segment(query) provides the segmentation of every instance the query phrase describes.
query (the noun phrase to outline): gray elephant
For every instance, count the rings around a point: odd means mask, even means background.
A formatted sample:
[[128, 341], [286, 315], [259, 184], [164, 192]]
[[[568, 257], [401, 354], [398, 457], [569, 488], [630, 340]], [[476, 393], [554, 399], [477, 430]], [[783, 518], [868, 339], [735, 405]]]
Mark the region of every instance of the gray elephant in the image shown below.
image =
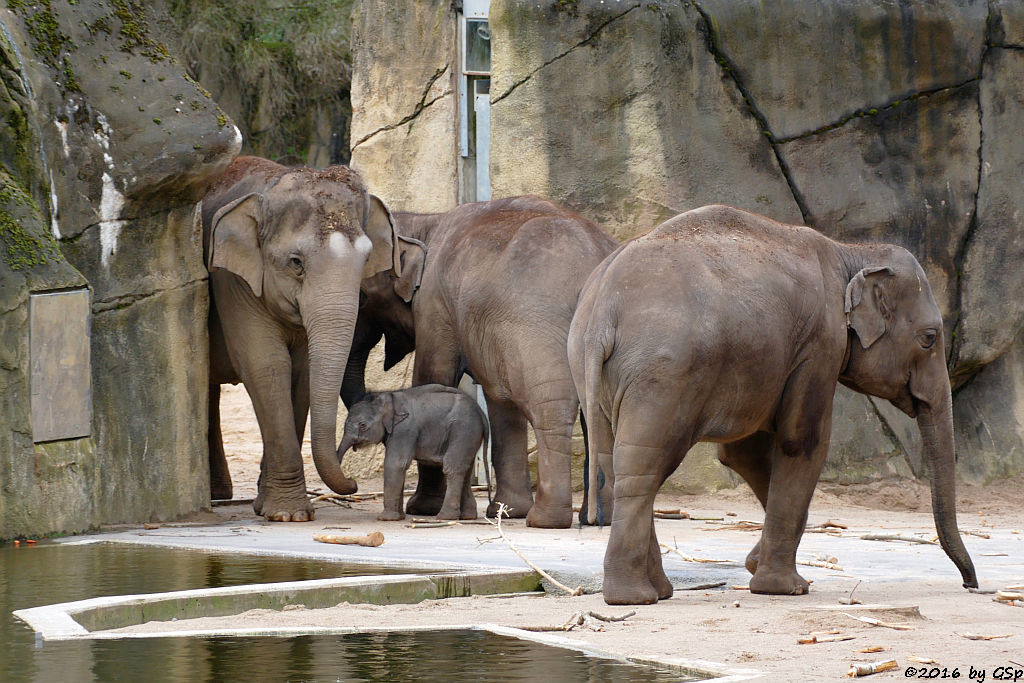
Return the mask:
[[[572, 430], [579, 408], [568, 365], [565, 341], [581, 287], [590, 271], [617, 246], [614, 239], [585, 217], [539, 197], [525, 196], [463, 205], [444, 214], [394, 213], [398, 235], [396, 269], [362, 282], [363, 300], [341, 396], [349, 406], [365, 394], [364, 375], [368, 352], [384, 335], [387, 369], [416, 347], [413, 385], [432, 383], [454, 386], [466, 371], [482, 386], [490, 419], [496, 492], [487, 514], [494, 515], [500, 502], [510, 506], [512, 517], [525, 517], [531, 527], [568, 528], [572, 517], [570, 470]], [[442, 505], [444, 486], [440, 468], [420, 462], [418, 490], [406, 507], [413, 514], [434, 515]], [[537, 501], [533, 502], [527, 459], [527, 421], [537, 435], [538, 468]]]
[[489, 439], [486, 417], [476, 401], [457, 389], [435, 384], [428, 384], [397, 391], [370, 394], [351, 407], [346, 419], [344, 435], [338, 449], [339, 462], [346, 450], [369, 444], [384, 443], [386, 448], [384, 464], [384, 511], [377, 519], [384, 521], [404, 520], [402, 505], [406, 471], [414, 460], [442, 469], [446, 486], [443, 503], [437, 516], [441, 519], [477, 519], [477, 505], [472, 493], [470, 473], [477, 451]]
[[273, 521], [305, 521], [313, 518], [313, 511], [307, 497], [300, 448], [307, 412], [311, 414], [312, 456], [320, 476], [331, 489], [343, 494], [356, 491], [355, 482], [344, 475], [336, 457], [336, 426], [338, 398], [356, 319], [361, 278], [394, 268], [394, 241], [389, 213], [381, 201], [367, 192], [359, 176], [343, 165], [324, 169], [288, 168], [264, 159], [240, 156], [204, 198], [202, 208], [204, 248], [210, 273], [210, 418], [209, 433], [211, 492], [214, 498], [231, 498], [232, 489], [221, 438], [219, 411], [220, 384], [243, 382], [253, 403], [264, 446], [255, 512]]
[[[620, 248], [594, 271], [583, 291], [568, 339], [570, 364], [587, 420], [590, 447], [615, 496], [602, 499], [613, 520], [604, 563], [604, 599], [610, 604], [645, 604], [669, 597], [673, 590], [664, 574], [651, 509], [658, 489], [696, 441], [719, 442], [721, 461], [746, 479], [766, 511], [762, 537], [746, 559], [752, 593], [805, 594], [809, 584], [796, 572], [795, 555], [806, 522], [808, 507], [829, 446], [833, 395], [837, 380], [851, 389], [886, 399], [918, 421], [930, 470], [934, 517], [942, 547], [960, 571], [965, 587], [977, 587], [975, 569], [959, 534], [955, 511], [955, 468], [950, 386], [945, 361], [942, 320], [923, 270], [911, 254], [896, 245], [841, 245], [808, 228], [791, 226], [726, 206], [710, 206], [683, 213]], [[596, 491], [596, 466], [591, 465], [591, 491]], [[595, 517], [596, 497], [591, 495], [590, 516]]]

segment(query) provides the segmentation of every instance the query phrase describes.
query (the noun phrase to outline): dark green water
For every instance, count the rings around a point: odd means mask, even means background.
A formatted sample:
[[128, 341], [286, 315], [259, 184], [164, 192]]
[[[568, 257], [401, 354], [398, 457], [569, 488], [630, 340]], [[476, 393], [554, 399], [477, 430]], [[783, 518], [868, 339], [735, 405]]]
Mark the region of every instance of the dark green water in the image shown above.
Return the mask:
[[[33, 631], [11, 615], [12, 610], [101, 596], [386, 573], [375, 568], [314, 560], [212, 553], [110, 544], [70, 545], [42, 543], [33, 547], [0, 547], [0, 681], [33, 681], [67, 683], [82, 681], [392, 681], [421, 680], [456, 681], [524, 680], [621, 681], [679, 681], [678, 674], [586, 656], [579, 653], [479, 631], [403, 632], [322, 636], [268, 637], [161, 638], [38, 642]], [[370, 622], [352, 626], [373, 626]]]

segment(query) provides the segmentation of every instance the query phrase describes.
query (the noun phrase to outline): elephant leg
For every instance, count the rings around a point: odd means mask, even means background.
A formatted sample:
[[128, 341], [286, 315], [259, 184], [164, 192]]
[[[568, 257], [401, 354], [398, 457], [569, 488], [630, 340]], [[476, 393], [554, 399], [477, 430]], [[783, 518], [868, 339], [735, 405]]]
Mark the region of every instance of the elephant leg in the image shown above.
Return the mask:
[[466, 484], [469, 480], [468, 473], [468, 468], [463, 467], [461, 463], [457, 466], [448, 466], [449, 455], [455, 454], [446, 454], [445, 459], [444, 473], [446, 484], [446, 490], [441, 510], [437, 515], [439, 519], [456, 520], [461, 518]]
[[385, 457], [384, 468], [384, 492], [383, 511], [377, 518], [381, 521], [395, 521], [404, 519], [405, 515], [402, 511], [402, 503], [406, 472], [408, 465], [408, 459], [398, 457], [389, 452]]
[[650, 547], [648, 555], [647, 568], [648, 578], [655, 589], [658, 595], [659, 600], [669, 599], [673, 594], [674, 590], [672, 585], [668, 579], [663, 567], [661, 550], [656, 534], [654, 526], [654, 520], [652, 515], [650, 537]]
[[310, 521], [313, 517], [313, 510], [306, 495], [305, 481], [292, 403], [292, 376], [291, 357], [285, 336], [273, 322], [254, 317], [241, 305], [220, 312], [225, 331], [232, 331], [225, 335], [233, 366], [238, 368], [244, 385], [252, 401], [263, 441], [263, 456], [257, 497], [254, 503], [254, 511], [272, 521]]
[[[809, 505], [829, 447], [832, 392], [831, 385], [814, 376], [790, 378], [778, 416], [777, 446], [771, 452], [771, 478], [768, 488], [765, 516], [756, 570], [750, 581], [750, 592], [787, 595], [799, 595], [808, 593], [809, 584], [796, 571], [796, 552], [806, 524]], [[822, 397], [820, 387], [830, 387], [827, 394]]]
[[[442, 335], [437, 329], [416, 330], [417, 344], [412, 386], [433, 383], [451, 386], [457, 385], [460, 364], [460, 354], [456, 345], [452, 342], [447, 334]], [[407, 502], [406, 513], [427, 516], [437, 515], [442, 507], [446, 491], [446, 483], [442, 467], [417, 461], [418, 476], [416, 490]]]
[[[764, 432], [757, 432], [736, 442], [719, 445], [719, 461], [738, 473], [749, 485], [764, 509], [766, 507], [771, 476], [771, 457], [774, 444], [774, 435]], [[745, 566], [752, 575], [756, 572], [761, 546], [760, 539], [746, 557]]]
[[417, 488], [406, 504], [406, 512], [415, 515], [430, 516], [437, 515], [442, 507], [446, 490], [446, 484], [442, 467], [417, 461], [418, 477]]
[[659, 400], [658, 396], [670, 396], [674, 388], [668, 386], [660, 393], [657, 387], [646, 386], [638, 399], [629, 389], [621, 400], [612, 456], [602, 458], [602, 470], [613, 473], [614, 504], [610, 534], [604, 561], [604, 598], [607, 604], [651, 604], [673, 593], [663, 569], [653, 521], [653, 506], [658, 489], [693, 444], [688, 435], [688, 425], [681, 424], [677, 400]]
[[310, 394], [308, 346], [304, 336], [291, 350], [292, 376], [292, 401], [293, 417], [297, 440], [301, 449], [309, 410]]
[[[528, 410], [537, 440], [537, 494], [533, 505], [527, 516], [527, 526], [543, 528], [569, 528], [572, 522], [571, 447], [573, 426], [578, 409], [578, 402], [570, 396], [559, 400], [532, 400], [528, 406]], [[571, 379], [566, 377], [565, 387], [572, 387]]]
[[211, 500], [230, 500], [233, 496], [233, 486], [224, 450], [220, 420], [220, 384], [210, 383], [209, 389], [208, 453], [210, 472]]
[[492, 517], [497, 515], [500, 504], [505, 503], [508, 516], [514, 518], [522, 518], [527, 516], [533, 504], [527, 456], [527, 421], [519, 409], [512, 404], [500, 403], [486, 396], [491, 431], [492, 443], [491, 455], [496, 484], [494, 497], [487, 509], [487, 516]]
[[[611, 457], [614, 440], [610, 423], [602, 412], [595, 412], [592, 419], [593, 425], [584, 419], [583, 426], [587, 453], [584, 471], [584, 495], [580, 513], [580, 525], [588, 524], [587, 514], [590, 495], [598, 495], [597, 518], [594, 523], [602, 526], [610, 522], [614, 507], [613, 481], [605, 474], [611, 472]], [[589, 490], [589, 469], [591, 465], [591, 450], [592, 448], [598, 471], [598, 488], [596, 492]]]
[[467, 520], [478, 519], [478, 509], [476, 499], [472, 490], [472, 483], [470, 475], [471, 467], [466, 470], [464, 477], [462, 492], [460, 510], [460, 519]]

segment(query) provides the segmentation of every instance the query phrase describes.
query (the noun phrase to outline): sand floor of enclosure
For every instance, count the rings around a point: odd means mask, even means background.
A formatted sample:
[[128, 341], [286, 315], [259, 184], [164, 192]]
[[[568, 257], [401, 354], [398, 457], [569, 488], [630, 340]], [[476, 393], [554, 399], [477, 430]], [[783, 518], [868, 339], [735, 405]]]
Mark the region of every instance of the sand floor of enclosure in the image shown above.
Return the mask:
[[[806, 533], [797, 556], [801, 560], [833, 560], [842, 570], [800, 566], [802, 575], [813, 581], [809, 596], [759, 596], [740, 589], [749, 579], [742, 560], [759, 536], [757, 530], [743, 530], [739, 522], [763, 522], [763, 512], [746, 488], [698, 496], [661, 495], [656, 505], [715, 519], [658, 520], [658, 538], [689, 556], [726, 562], [694, 563], [668, 552], [664, 564], [677, 589], [673, 598], [651, 606], [615, 607], [605, 605], [599, 593], [573, 597], [552, 593], [533, 596], [455, 598], [410, 605], [378, 606], [342, 604], [330, 609], [247, 612], [236, 616], [143, 624], [127, 631], [304, 626], [413, 626], [492, 623], [512, 627], [557, 627], [577, 612], [589, 610], [611, 617], [636, 610], [627, 620], [605, 624], [603, 632], [577, 628], [558, 635], [620, 655], [704, 659], [764, 672], [766, 680], [836, 680], [844, 677], [851, 664], [896, 658], [901, 668], [873, 676], [879, 680], [932, 675], [932, 666], [968, 681], [971, 671], [985, 671], [987, 681], [1005, 671], [1024, 670], [1024, 609], [962, 589], [957, 571], [938, 546], [864, 540], [859, 537], [870, 532], [934, 537], [928, 488], [916, 482], [883, 482], [859, 486], [820, 485], [811, 506], [809, 526], [831, 521], [847, 526], [833, 534]], [[248, 505], [221, 506], [181, 524], [165, 524], [156, 529], [123, 528], [112, 530], [112, 538], [180, 546], [327, 556], [358, 561], [454, 563], [522, 568], [524, 562], [483, 522], [446, 528], [412, 529], [403, 522], [378, 523], [379, 500], [344, 508], [319, 502], [313, 523], [272, 524], [254, 516]], [[987, 487], [961, 486], [958, 490], [959, 522], [984, 590], [1024, 585], [1024, 482], [1014, 480]], [[526, 556], [568, 583], [598, 586], [608, 529], [528, 530], [521, 519], [504, 522], [506, 533]], [[225, 387], [224, 433], [238, 499], [253, 496], [261, 450], [259, 435], [243, 387]], [[311, 540], [321, 530], [350, 535], [382, 530], [387, 541], [378, 548], [324, 545]], [[797, 642], [813, 633], [852, 640], [803, 645]], [[847, 614], [908, 626], [907, 631], [870, 625]], [[309, 460], [305, 446], [309, 487], [322, 487]], [[380, 479], [361, 479], [361, 491], [380, 491]], [[693, 585], [725, 582], [715, 589], [685, 590]], [[840, 605], [852, 592], [862, 605]], [[969, 640], [970, 635], [1010, 637], [987, 640]], [[936, 660], [934, 665], [912, 661], [912, 657]], [[855, 652], [874, 646], [883, 648], [875, 653]], [[487, 499], [477, 496], [482, 513]]]

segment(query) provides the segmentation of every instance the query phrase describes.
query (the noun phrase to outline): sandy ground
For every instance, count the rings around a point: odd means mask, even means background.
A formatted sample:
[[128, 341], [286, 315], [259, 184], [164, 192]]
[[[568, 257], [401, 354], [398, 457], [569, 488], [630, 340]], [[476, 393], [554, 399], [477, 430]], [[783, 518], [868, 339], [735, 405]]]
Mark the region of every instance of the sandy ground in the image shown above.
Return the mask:
[[[607, 623], [603, 631], [573, 630], [559, 635], [622, 655], [701, 659], [764, 672], [766, 680], [834, 680], [844, 677], [851, 664], [896, 658], [900, 667], [873, 678], [958, 677], [967, 680], [992, 680], [1004, 674], [1024, 681], [1024, 609], [964, 590], [951, 563], [936, 546], [860, 540], [864, 532], [934, 535], [927, 487], [908, 481], [857, 486], [821, 485], [811, 506], [810, 525], [832, 520], [850, 527], [839, 535], [805, 534], [799, 558], [835, 558], [842, 570], [799, 567], [813, 583], [808, 597], [759, 596], [734, 587], [747, 583], [742, 560], [759, 535], [755, 531], [721, 528], [739, 520], [763, 521], [763, 513], [746, 488], [698, 496], [659, 496], [658, 507], [680, 508], [696, 515], [722, 520], [658, 520], [658, 537], [689, 555], [728, 561], [722, 564], [686, 562], [671, 554], [665, 556], [666, 568], [678, 588], [725, 580], [726, 585], [715, 589], [678, 590], [672, 598], [655, 605], [629, 608], [605, 606], [600, 593], [582, 596], [478, 597], [382, 607], [344, 604], [324, 610], [255, 611], [231, 617], [174, 622], [178, 629], [292, 626], [393, 626], [492, 623], [508, 626], [555, 627], [582, 609], [615, 616], [635, 608], [636, 614], [621, 622]], [[522, 566], [487, 526], [462, 525], [446, 529], [409, 529], [403, 522], [377, 523], [380, 502], [365, 502], [348, 508], [318, 507], [316, 522], [274, 526], [255, 518], [247, 506], [218, 507], [201, 519], [213, 525], [243, 525], [269, 541], [291, 533], [306, 539], [323, 527], [346, 528], [350, 534], [382, 529], [392, 553], [443, 561], [457, 554], [510, 566]], [[1024, 504], [1020, 479], [986, 487], [961, 487], [957, 492], [960, 527], [983, 535], [965, 535], [984, 590], [1024, 585]], [[517, 519], [505, 525], [524, 553], [575, 581], [582, 565], [597, 578], [608, 529], [532, 530]], [[260, 449], [259, 436], [243, 389], [224, 387], [225, 441], [239, 499], [254, 494]], [[853, 640], [803, 645], [797, 639], [835, 630]], [[908, 631], [868, 625], [844, 613], [908, 625]], [[169, 623], [142, 625], [129, 630], [166, 630]], [[362, 491], [379, 490], [380, 480], [361, 481]], [[968, 640], [967, 634], [1010, 637], [987, 640]], [[312, 488], [320, 483], [310, 465], [306, 474]], [[852, 593], [864, 605], [840, 605]], [[358, 549], [358, 558], [373, 557], [373, 549]], [[875, 654], [856, 652], [873, 645], [883, 649]], [[911, 658], [934, 659], [938, 664], [917, 663]], [[340, 553], [352, 552], [341, 546], [329, 546]]]

